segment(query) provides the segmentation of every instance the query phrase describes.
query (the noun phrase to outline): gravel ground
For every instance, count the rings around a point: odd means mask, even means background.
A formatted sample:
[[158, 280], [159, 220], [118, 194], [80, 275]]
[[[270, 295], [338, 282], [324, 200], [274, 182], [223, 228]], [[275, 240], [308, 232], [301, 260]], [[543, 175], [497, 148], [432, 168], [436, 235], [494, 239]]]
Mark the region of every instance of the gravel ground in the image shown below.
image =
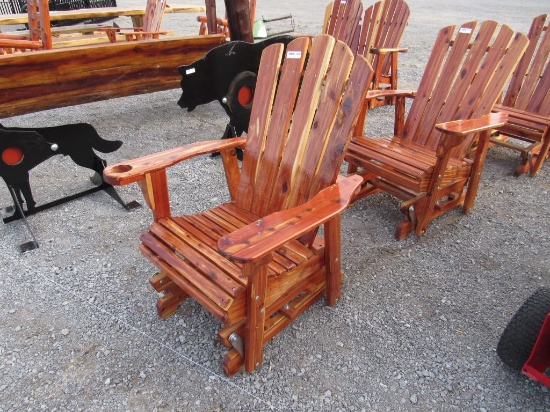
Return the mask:
[[[279, 410], [312, 411], [550, 411], [549, 389], [506, 368], [494, 352], [500, 334], [517, 308], [537, 287], [550, 284], [549, 164], [536, 178], [511, 176], [518, 155], [501, 149], [490, 150], [475, 207], [468, 216], [456, 210], [432, 222], [425, 237], [394, 241], [394, 227], [401, 217], [396, 199], [380, 194], [360, 201], [343, 215], [342, 246], [344, 272], [343, 299], [332, 309], [320, 301], [266, 346], [262, 370], [226, 378], [220, 366], [225, 349], [217, 340], [218, 322], [193, 301], [185, 302], [174, 316], [162, 322], [154, 309], [156, 294], [147, 282], [154, 269], [137, 251], [138, 236], [152, 220], [146, 206], [128, 213], [104, 193], [97, 193], [28, 218], [41, 248], [20, 256], [17, 245], [30, 239], [21, 221], [3, 225], [0, 253], [4, 273], [0, 278], [0, 411], [42, 410], [247, 411]], [[45, 126], [81, 121], [91, 122], [104, 138], [125, 142], [119, 151], [104, 156], [109, 164], [198, 140], [220, 137], [227, 119], [217, 103], [205, 105], [188, 114], [175, 105], [180, 91], [175, 90], [2, 119], [6, 126]], [[403, 42], [410, 52], [401, 58], [400, 86], [413, 89], [418, 82], [437, 30], [446, 24], [491, 18], [525, 32], [534, 16], [549, 11], [546, 0], [531, 1], [520, 8], [510, 0], [490, 2], [410, 0], [411, 18]], [[175, 212], [188, 213], [214, 205], [226, 198], [220, 158], [205, 157], [189, 161], [169, 171]], [[58, 156], [32, 170], [30, 181], [39, 204], [90, 187], [89, 172]], [[319, 33], [325, 1], [259, 1], [257, 14], [269, 18], [292, 12], [298, 33]], [[390, 133], [392, 108], [380, 108], [369, 113], [367, 130], [374, 135]], [[166, 15], [164, 26], [185, 34], [195, 32], [194, 15]], [[136, 185], [119, 189], [124, 200], [142, 200]], [[0, 205], [11, 204], [6, 187], [0, 190]], [[119, 0], [121, 6], [134, 0]]]

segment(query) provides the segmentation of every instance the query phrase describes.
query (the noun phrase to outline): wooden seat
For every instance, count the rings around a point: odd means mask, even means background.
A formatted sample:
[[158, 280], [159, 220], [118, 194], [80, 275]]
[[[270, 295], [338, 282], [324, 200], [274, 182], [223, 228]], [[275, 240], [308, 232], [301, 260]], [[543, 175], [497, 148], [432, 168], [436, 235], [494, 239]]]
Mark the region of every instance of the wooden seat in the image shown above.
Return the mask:
[[550, 35], [548, 14], [543, 14], [534, 19], [528, 34], [530, 43], [511, 79], [502, 103], [495, 106], [494, 111], [508, 114], [508, 123], [499, 129], [491, 139], [491, 143], [509, 148], [520, 152], [520, 163], [516, 168], [514, 174], [518, 176], [524, 173], [529, 173], [533, 177], [539, 172], [545, 160], [549, 157], [550, 139]]
[[13, 35], [0, 33], [0, 55], [5, 54], [10, 54], [27, 51], [37, 50], [52, 49], [52, 39], [48, 0], [27, 0], [28, 23], [29, 29], [29, 36]]
[[[372, 69], [363, 57], [355, 58], [347, 46], [326, 34], [314, 38], [305, 73], [303, 69], [310, 40], [306, 37], [295, 39], [287, 47], [285, 61], [281, 63], [284, 45], [277, 43], [266, 48], [262, 55], [247, 138], [235, 138], [195, 143], [108, 167], [104, 172], [105, 180], [115, 185], [138, 182], [154, 215], [154, 222], [141, 237], [140, 251], [161, 271], [150, 280], [156, 290], [164, 294], [156, 303], [160, 316], [165, 317], [173, 313], [184, 298], [191, 297], [224, 323], [218, 335], [230, 349], [223, 362], [225, 372], [232, 375], [244, 365], [249, 373], [261, 364], [264, 345], [318, 299], [325, 295], [330, 306], [339, 299], [342, 276], [340, 265], [340, 212], [346, 208], [353, 193], [362, 181], [358, 175], [336, 181], [344, 153], [372, 75]], [[195, 215], [176, 217], [171, 215], [165, 168], [193, 156], [220, 151], [232, 201]], [[237, 148], [245, 148], [243, 161], [240, 167], [235, 154]], [[323, 237], [316, 235], [319, 225], [324, 225]]]
[[116, 43], [117, 39], [117, 34], [123, 34], [126, 41], [137, 41], [155, 39], [159, 39], [160, 35], [165, 35], [169, 33], [166, 31], [160, 31], [161, 24], [164, 16], [164, 11], [166, 7], [166, 0], [147, 0], [146, 11], [143, 20], [143, 27], [123, 28], [114, 27], [112, 28], [101, 28], [100, 31], [106, 32], [109, 40], [112, 43]]
[[[360, 172], [365, 180], [357, 199], [380, 191], [384, 191], [402, 200], [401, 209], [406, 219], [398, 225], [395, 235], [398, 240], [406, 237], [413, 229], [418, 237], [425, 232], [430, 220], [462, 204], [465, 213], [473, 206], [491, 129], [505, 124], [506, 114], [489, 114], [528, 43], [526, 36], [516, 33], [505, 25], [498, 29], [497, 22], [487, 21], [478, 26], [477, 22], [466, 23], [457, 30], [455, 26], [444, 27], [439, 33], [420, 84], [417, 91], [370, 91], [367, 97], [390, 96], [397, 97], [394, 136], [388, 139], [379, 139], [363, 136], [363, 125], [359, 123], [346, 155], [350, 172]], [[408, 96], [414, 99], [405, 122], [405, 100]], [[477, 143], [476, 156], [470, 157], [471, 147]]]
[[[360, 0], [351, 0], [345, 1], [337, 0], [326, 7], [323, 32], [332, 35], [338, 39], [346, 42], [355, 53], [365, 56], [375, 70], [371, 89], [376, 90], [383, 89], [396, 90], [398, 85], [398, 54], [408, 49], [399, 47], [406, 25], [407, 26], [410, 14], [409, 6], [402, 0], [385, 0], [379, 1], [369, 7], [363, 12], [363, 6]], [[391, 97], [369, 99], [369, 107], [375, 107], [395, 103], [395, 98]]]

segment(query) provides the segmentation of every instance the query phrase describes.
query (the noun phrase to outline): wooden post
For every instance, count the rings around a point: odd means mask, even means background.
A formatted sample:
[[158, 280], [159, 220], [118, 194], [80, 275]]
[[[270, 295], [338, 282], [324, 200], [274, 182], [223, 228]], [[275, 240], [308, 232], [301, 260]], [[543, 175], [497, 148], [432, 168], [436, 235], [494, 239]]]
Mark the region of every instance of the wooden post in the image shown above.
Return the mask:
[[251, 43], [253, 43], [253, 39], [252, 26], [250, 18], [250, 11], [249, 0], [224, 0], [227, 15], [229, 30], [231, 36], [231, 40], [239, 40]]
[[208, 34], [215, 34], [217, 33], [217, 29], [216, 16], [217, 18], [216, 9], [216, 0], [207, 0], [205, 1], [207, 21], [207, 26]]

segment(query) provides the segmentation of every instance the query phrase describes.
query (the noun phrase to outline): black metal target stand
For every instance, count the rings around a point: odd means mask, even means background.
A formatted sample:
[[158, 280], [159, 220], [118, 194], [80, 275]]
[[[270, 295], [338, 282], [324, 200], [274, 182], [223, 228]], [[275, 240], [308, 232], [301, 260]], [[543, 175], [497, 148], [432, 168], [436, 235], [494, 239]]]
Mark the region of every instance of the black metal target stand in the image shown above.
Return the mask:
[[[116, 151], [123, 143], [119, 141], [109, 141], [101, 138], [90, 124], [83, 123], [44, 128], [6, 128], [0, 125], [0, 174], [7, 186], [13, 201], [13, 205], [2, 209], [3, 223], [9, 223], [21, 218], [32, 239], [20, 245], [20, 249], [22, 253], [38, 248], [38, 243], [28, 222], [27, 217], [42, 211], [68, 202], [81, 197], [103, 190], [129, 211], [141, 205], [135, 201], [125, 203], [112, 186], [102, 180], [102, 174], [107, 162], [95, 154], [94, 150], [106, 153]], [[30, 170], [51, 157], [58, 154], [67, 155], [77, 164], [95, 171], [94, 176], [90, 179], [96, 186], [87, 190], [40, 205], [36, 205], [30, 186], [29, 175]]]

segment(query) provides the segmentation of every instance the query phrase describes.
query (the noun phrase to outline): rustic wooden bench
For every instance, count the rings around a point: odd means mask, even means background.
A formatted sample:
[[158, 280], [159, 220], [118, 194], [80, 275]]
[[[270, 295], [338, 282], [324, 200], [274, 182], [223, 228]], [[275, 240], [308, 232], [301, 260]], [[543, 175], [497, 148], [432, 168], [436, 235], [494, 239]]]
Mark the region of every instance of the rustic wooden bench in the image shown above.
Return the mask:
[[173, 37], [165, 39], [136, 43], [110, 43], [94, 46], [40, 51], [15, 55], [0, 56], [0, 118], [113, 98], [178, 88], [182, 77], [177, 69], [180, 65], [189, 64], [201, 58], [212, 48], [226, 42], [225, 36], [221, 35]]

